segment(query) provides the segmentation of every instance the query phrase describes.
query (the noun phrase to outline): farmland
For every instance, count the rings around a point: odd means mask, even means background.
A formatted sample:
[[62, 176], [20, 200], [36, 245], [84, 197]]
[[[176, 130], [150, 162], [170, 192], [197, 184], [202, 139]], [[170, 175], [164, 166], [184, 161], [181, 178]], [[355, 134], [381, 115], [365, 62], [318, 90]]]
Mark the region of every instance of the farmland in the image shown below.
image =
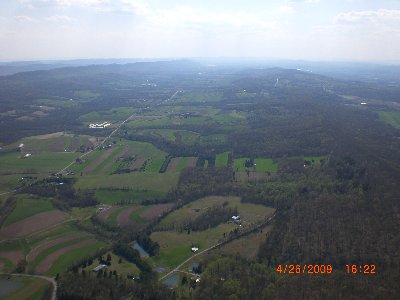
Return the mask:
[[[359, 64], [342, 79], [338, 65], [333, 79], [327, 72], [317, 75], [320, 66], [310, 64], [304, 72], [303, 62], [289, 63], [290, 68], [269, 67], [270, 62], [257, 61], [236, 63], [229, 60], [150, 62], [145, 61], [105, 65], [97, 60], [90, 66], [59, 68], [0, 77], [0, 204], [0, 271], [56, 276], [61, 299], [136, 299], [145, 296], [152, 299], [248, 299], [267, 298], [277, 299], [306, 298], [343, 298], [344, 292], [351, 298], [391, 299], [400, 292], [392, 268], [398, 265], [398, 188], [400, 164], [398, 128], [399, 87], [396, 68], [384, 74], [366, 74]], [[308, 276], [299, 285], [294, 275], [277, 280], [276, 265], [289, 262], [311, 261], [339, 266], [346, 262], [379, 262], [377, 276], [348, 276], [342, 267], [336, 269], [334, 281], [327, 277], [322, 291], [316, 297], [315, 290], [320, 277]], [[173, 270], [186, 259], [190, 259], [179, 271], [199, 273], [201, 281], [197, 284], [191, 275]], [[112, 265], [99, 272], [92, 272], [94, 268], [110, 255]], [[164, 289], [164, 276], [172, 271], [178, 282]], [[24, 293], [32, 299], [42, 297], [28, 282]], [[132, 247], [134, 240], [150, 255], [142, 258]], [[88, 124], [110, 122], [108, 128], [94, 128]], [[14, 292], [22, 291], [26, 284], [21, 281]], [[196, 270], [188, 270], [193, 262], [201, 264]], [[129, 272], [135, 275], [135, 280], [126, 278]]]
[[223, 223], [213, 228], [202, 231], [193, 231], [189, 234], [184, 230], [171, 230], [171, 228], [178, 228], [189, 221], [194, 219], [204, 213], [209, 208], [215, 205], [221, 205], [225, 202], [228, 202], [228, 207], [237, 208], [242, 220], [243, 228], [250, 228], [272, 214], [274, 210], [270, 208], [259, 205], [241, 203], [239, 197], [208, 197], [194, 201], [171, 213], [160, 222], [155, 232], [152, 233], [151, 238], [160, 244], [160, 254], [152, 259], [154, 264], [170, 268], [178, 264], [191, 255], [190, 249], [192, 244], [198, 245], [200, 249], [204, 249], [215, 244], [226, 236], [238, 226], [233, 223]]
[[0, 298], [10, 300], [19, 300], [42, 299], [45, 295], [47, 290], [53, 288], [50, 282], [46, 280], [38, 278], [34, 278], [18, 276], [12, 276], [0, 275]]
[[379, 118], [388, 124], [398, 129], [400, 128], [400, 112], [396, 111], [392, 111], [388, 112], [381, 111], [380, 113], [379, 111]]
[[272, 159], [264, 158], [256, 158], [252, 160], [249, 158], [235, 158], [234, 160], [233, 167], [235, 171], [244, 171], [248, 170], [256, 172], [264, 172], [262, 173], [268, 172], [275, 173], [278, 169], [278, 165], [273, 162]]
[[43, 274], [55, 274], [61, 272], [77, 260], [93, 254], [99, 249], [105, 245], [105, 243], [94, 239], [93, 236], [86, 232], [77, 230], [77, 229], [67, 224], [63, 224], [53, 227], [49, 227], [45, 230], [36, 233], [34, 232], [30, 235], [22, 239], [11, 242], [3, 242], [0, 249], [0, 262], [2, 262], [5, 270], [12, 270], [21, 260], [26, 259], [27, 263], [27, 268], [32, 272]]
[[8, 217], [3, 225], [6, 226], [34, 215], [39, 213], [53, 210], [54, 208], [49, 199], [37, 197], [29, 196], [31, 195], [22, 194], [17, 196], [17, 203], [16, 207], [13, 211]]
[[190, 167], [194, 167], [196, 165], [197, 159], [196, 157], [174, 157], [176, 158], [172, 158], [168, 165], [167, 170], [168, 174], [170, 172], [180, 172], [186, 168]]
[[134, 190], [132, 189], [97, 189], [96, 192], [96, 196], [99, 201], [105, 204], [113, 205], [122, 203], [139, 204], [142, 200], [158, 199], [162, 197], [165, 193], [160, 191], [141, 189]]
[[226, 167], [228, 162], [229, 152], [223, 152], [225, 153], [217, 154], [216, 156], [215, 163], [215, 167]]
[[155, 205], [138, 206], [136, 205], [128, 206], [122, 206], [120, 207], [116, 206], [99, 214], [98, 216], [100, 220], [112, 226], [129, 226], [142, 227], [152, 221], [153, 221], [172, 208], [173, 204], [159, 204]]

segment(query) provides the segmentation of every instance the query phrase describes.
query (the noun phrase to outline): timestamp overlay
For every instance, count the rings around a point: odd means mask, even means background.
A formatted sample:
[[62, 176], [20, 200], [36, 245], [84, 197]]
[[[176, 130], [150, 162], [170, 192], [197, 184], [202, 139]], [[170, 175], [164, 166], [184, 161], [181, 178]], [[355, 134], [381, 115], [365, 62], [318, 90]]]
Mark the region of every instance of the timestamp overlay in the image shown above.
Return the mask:
[[275, 271], [280, 274], [298, 275], [302, 274], [315, 275], [328, 275], [332, 274], [337, 271], [341, 271], [351, 275], [361, 274], [368, 275], [373, 275], [377, 274], [377, 268], [375, 264], [347, 264], [343, 267], [335, 267], [329, 264], [280, 264], [276, 267]]

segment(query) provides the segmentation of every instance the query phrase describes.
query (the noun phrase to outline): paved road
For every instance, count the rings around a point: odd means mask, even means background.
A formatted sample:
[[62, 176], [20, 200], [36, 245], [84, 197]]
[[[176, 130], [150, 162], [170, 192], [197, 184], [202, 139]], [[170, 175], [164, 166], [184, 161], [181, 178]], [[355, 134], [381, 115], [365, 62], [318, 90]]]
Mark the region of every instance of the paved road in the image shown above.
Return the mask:
[[222, 244], [224, 243], [222, 242], [219, 243], [214, 245], [195, 254], [190, 257], [184, 261], [176, 267], [171, 271], [159, 279], [160, 281], [167, 277], [171, 274], [177, 271], [186, 263], [195, 257], [204, 253], [205, 252], [217, 247]]
[[39, 275], [21, 274], [13, 273], [6, 273], [0, 272], [0, 274], [5, 275], [17, 276], [21, 277], [25, 277], [38, 278], [43, 279], [52, 283], [53, 285], [53, 291], [52, 295], [51, 300], [55, 300], [57, 299], [56, 294], [57, 296], [57, 283], [54, 278], [50, 277], [43, 276]]
[[[81, 159], [88, 155], [99, 148], [104, 145], [104, 143], [112, 137], [121, 127], [124, 124], [132, 118], [135, 114], [135, 113], [129, 116], [129, 117], [119, 124], [117, 128], [113, 131], [100, 143], [92, 150], [89, 151], [83, 154], [78, 158]], [[57, 174], [61, 174], [64, 172], [74, 164], [76, 163], [76, 159], [69, 164], [58, 172]]]

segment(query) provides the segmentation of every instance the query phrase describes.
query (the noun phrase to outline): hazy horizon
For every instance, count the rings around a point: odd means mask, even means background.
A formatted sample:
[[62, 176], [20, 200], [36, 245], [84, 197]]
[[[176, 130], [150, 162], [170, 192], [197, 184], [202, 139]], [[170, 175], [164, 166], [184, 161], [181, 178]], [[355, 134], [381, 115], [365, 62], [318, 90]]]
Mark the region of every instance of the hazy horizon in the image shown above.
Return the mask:
[[156, 59], [209, 58], [287, 60], [350, 62], [400, 63], [400, 2], [391, 0], [376, 1], [366, 0], [328, 0], [254, 1], [222, 0], [215, 3], [210, 0], [200, 1], [171, 0], [167, 2], [159, 0], [5, 0], [0, 3], [0, 61], [27, 61], [95, 59]]

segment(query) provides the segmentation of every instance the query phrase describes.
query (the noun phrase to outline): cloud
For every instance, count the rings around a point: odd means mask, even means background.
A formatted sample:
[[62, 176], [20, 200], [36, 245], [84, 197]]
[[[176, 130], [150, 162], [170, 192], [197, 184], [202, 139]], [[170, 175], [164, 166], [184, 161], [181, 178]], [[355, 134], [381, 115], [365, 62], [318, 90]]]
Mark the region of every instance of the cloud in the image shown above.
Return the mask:
[[400, 10], [379, 9], [374, 11], [371, 10], [367, 11], [353, 11], [341, 13], [334, 18], [334, 21], [337, 23], [346, 22], [344, 23], [367, 22], [374, 22], [372, 23], [391, 21], [400, 21]]
[[58, 22], [71, 22], [72, 20], [72, 18], [68, 16], [64, 15], [56, 15], [52, 16], [46, 18], [47, 21]]
[[23, 23], [30, 22], [34, 22], [35, 20], [31, 17], [23, 15], [19, 16], [15, 16], [14, 19], [15, 20], [19, 22], [25, 22]]
[[282, 6], [278, 8], [278, 12], [286, 14], [291, 14], [295, 12], [295, 10], [293, 6], [289, 5], [286, 5]]

